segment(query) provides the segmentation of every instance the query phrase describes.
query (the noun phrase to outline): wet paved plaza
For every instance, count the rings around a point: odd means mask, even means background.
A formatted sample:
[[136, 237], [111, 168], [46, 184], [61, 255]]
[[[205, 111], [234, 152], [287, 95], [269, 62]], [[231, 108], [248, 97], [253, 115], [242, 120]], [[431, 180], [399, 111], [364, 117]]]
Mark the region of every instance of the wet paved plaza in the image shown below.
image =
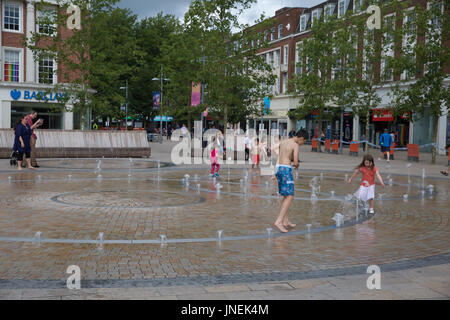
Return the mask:
[[[300, 170], [295, 182], [296, 198], [290, 210], [290, 220], [298, 226], [289, 233], [282, 235], [272, 227], [281, 204], [275, 181], [243, 166], [229, 168], [224, 164], [221, 169], [221, 177], [215, 180], [209, 177], [207, 168], [176, 167], [150, 160], [93, 160], [42, 160], [40, 171], [0, 171], [0, 288], [64, 288], [67, 277], [66, 270], [69, 265], [80, 266], [84, 287], [100, 288], [115, 287], [120, 288], [183, 285], [209, 285], [288, 280], [363, 274], [369, 265], [379, 265], [386, 270], [405, 270], [417, 267], [450, 263], [449, 236], [449, 183], [447, 179], [424, 177], [419, 169], [411, 167], [411, 176], [404, 174], [399, 175], [389, 166], [380, 167], [387, 188], [376, 187], [375, 216], [368, 215], [362, 204], [357, 204], [351, 196], [358, 188], [358, 178], [350, 185], [344, 182], [346, 173], [330, 170]], [[336, 213], [344, 214], [344, 223], [338, 227], [333, 219]], [[312, 193], [312, 185], [316, 191], [316, 198]]]

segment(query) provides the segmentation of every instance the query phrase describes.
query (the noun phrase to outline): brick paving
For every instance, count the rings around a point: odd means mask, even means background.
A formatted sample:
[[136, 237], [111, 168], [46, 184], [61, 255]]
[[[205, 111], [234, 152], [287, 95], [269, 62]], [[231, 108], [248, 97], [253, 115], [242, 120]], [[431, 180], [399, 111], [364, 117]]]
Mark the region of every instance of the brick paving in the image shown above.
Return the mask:
[[[54, 160], [42, 161], [42, 168], [35, 172], [10, 170], [6, 161], [0, 161], [0, 299], [306, 299], [448, 299], [450, 278], [448, 190], [449, 180], [439, 176], [444, 156], [435, 167], [424, 161], [413, 164], [410, 170], [412, 183], [408, 184], [406, 160], [391, 161], [391, 168], [383, 161], [376, 161], [384, 179], [393, 177], [394, 185], [385, 189], [377, 186], [377, 193], [383, 193], [385, 199], [376, 201], [374, 218], [334, 229], [332, 217], [337, 212], [343, 213], [347, 221], [356, 218], [355, 204], [343, 202], [345, 196], [356, 191], [359, 183], [345, 184], [344, 178], [361, 159], [356, 157], [311, 153], [308, 146], [303, 147], [300, 175], [296, 182], [297, 198], [291, 209], [291, 221], [298, 224], [297, 233], [281, 237], [277, 233], [271, 238], [265, 237], [266, 229], [271, 227], [279, 209], [280, 203], [273, 180], [250, 171], [249, 186], [242, 188], [240, 182], [246, 169], [243, 165], [231, 167], [229, 178], [226, 165], [221, 168], [223, 190], [218, 194], [205, 166], [162, 167], [158, 175], [156, 160], [167, 162], [171, 144], [154, 145], [151, 160], [103, 160], [102, 179], [97, 179], [96, 161]], [[68, 275], [64, 272], [70, 264], [81, 267], [83, 291], [70, 291], [64, 288]], [[374, 264], [382, 267], [382, 291], [367, 290], [367, 267]], [[310, 201], [309, 181], [322, 173], [323, 177], [318, 202]], [[114, 244], [76, 243], [81, 240], [96, 240], [100, 231], [104, 233], [104, 241], [113, 240], [131, 242]], [[422, 195], [422, 167], [426, 170], [425, 186], [433, 184], [435, 193]], [[190, 187], [186, 188], [180, 181], [187, 172], [190, 176]], [[38, 231], [42, 232], [40, 243], [30, 241]], [[47, 243], [46, 239], [63, 239], [69, 243]], [[223, 241], [214, 241], [218, 230], [223, 230]], [[160, 243], [160, 235], [179, 242]], [[312, 224], [313, 233], [305, 233], [306, 224]], [[130, 243], [137, 240], [154, 242], [140, 244]], [[403, 194], [409, 194], [408, 201], [403, 201]], [[195, 174], [200, 180], [193, 181]]]

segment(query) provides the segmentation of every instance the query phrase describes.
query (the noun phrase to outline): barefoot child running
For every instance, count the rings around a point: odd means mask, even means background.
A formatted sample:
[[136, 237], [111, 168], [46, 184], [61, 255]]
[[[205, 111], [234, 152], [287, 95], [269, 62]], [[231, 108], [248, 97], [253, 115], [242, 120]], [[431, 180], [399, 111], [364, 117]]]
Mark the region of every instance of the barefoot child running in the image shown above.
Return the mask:
[[355, 177], [360, 173], [363, 175], [361, 185], [359, 189], [355, 194], [359, 200], [366, 202], [369, 201], [370, 207], [369, 213], [372, 214], [374, 213], [374, 209], [375, 187], [375, 176], [383, 187], [385, 186], [377, 168], [375, 166], [373, 157], [370, 155], [365, 155], [361, 164], [356, 167], [356, 171], [354, 173], [348, 181], [349, 185]]

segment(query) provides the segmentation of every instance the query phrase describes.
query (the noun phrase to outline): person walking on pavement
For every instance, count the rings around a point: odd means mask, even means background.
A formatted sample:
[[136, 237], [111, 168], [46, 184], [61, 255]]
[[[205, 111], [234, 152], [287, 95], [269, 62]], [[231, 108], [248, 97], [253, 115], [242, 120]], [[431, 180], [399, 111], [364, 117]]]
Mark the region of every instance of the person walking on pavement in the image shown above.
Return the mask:
[[22, 117], [17, 123], [15, 127], [15, 138], [14, 143], [13, 150], [19, 154], [17, 164], [18, 170], [22, 170], [22, 161], [24, 157], [29, 169], [35, 169], [31, 162], [31, 144], [32, 130], [41, 124], [42, 120], [38, 120], [34, 125], [30, 126], [27, 121], [26, 117]]
[[[39, 165], [37, 164], [35, 147], [36, 145], [37, 137], [34, 131], [34, 129], [39, 127], [43, 124], [43, 120], [42, 119], [38, 120], [34, 125], [34, 120], [36, 119], [38, 115], [37, 111], [32, 111], [30, 114], [25, 117], [26, 123], [30, 126], [31, 130], [31, 136], [30, 140], [31, 152], [30, 151], [31, 163], [32, 167], [37, 168], [39, 168]], [[25, 167], [26, 163], [26, 159], [24, 154], [22, 163], [22, 167]]]
[[382, 134], [380, 138], [381, 152], [383, 157], [385, 152], [387, 153], [387, 162], [390, 162], [390, 150], [393, 143], [391, 135], [388, 133], [388, 129], [385, 129], [383, 134]]

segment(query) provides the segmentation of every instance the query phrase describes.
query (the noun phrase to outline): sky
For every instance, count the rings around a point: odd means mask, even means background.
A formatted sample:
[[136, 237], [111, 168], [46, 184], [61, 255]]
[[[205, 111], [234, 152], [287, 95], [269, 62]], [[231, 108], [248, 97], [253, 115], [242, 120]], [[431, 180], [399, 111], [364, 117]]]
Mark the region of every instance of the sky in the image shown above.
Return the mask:
[[[157, 13], [162, 12], [165, 14], [174, 14], [177, 18], [182, 19], [192, 0], [120, 0], [119, 7], [131, 9], [140, 18], [155, 16]], [[270, 17], [274, 16], [276, 10], [286, 7], [311, 7], [327, 0], [257, 0], [257, 2], [249, 9], [243, 12], [240, 23], [252, 25], [260, 16], [264, 11], [266, 17]]]

